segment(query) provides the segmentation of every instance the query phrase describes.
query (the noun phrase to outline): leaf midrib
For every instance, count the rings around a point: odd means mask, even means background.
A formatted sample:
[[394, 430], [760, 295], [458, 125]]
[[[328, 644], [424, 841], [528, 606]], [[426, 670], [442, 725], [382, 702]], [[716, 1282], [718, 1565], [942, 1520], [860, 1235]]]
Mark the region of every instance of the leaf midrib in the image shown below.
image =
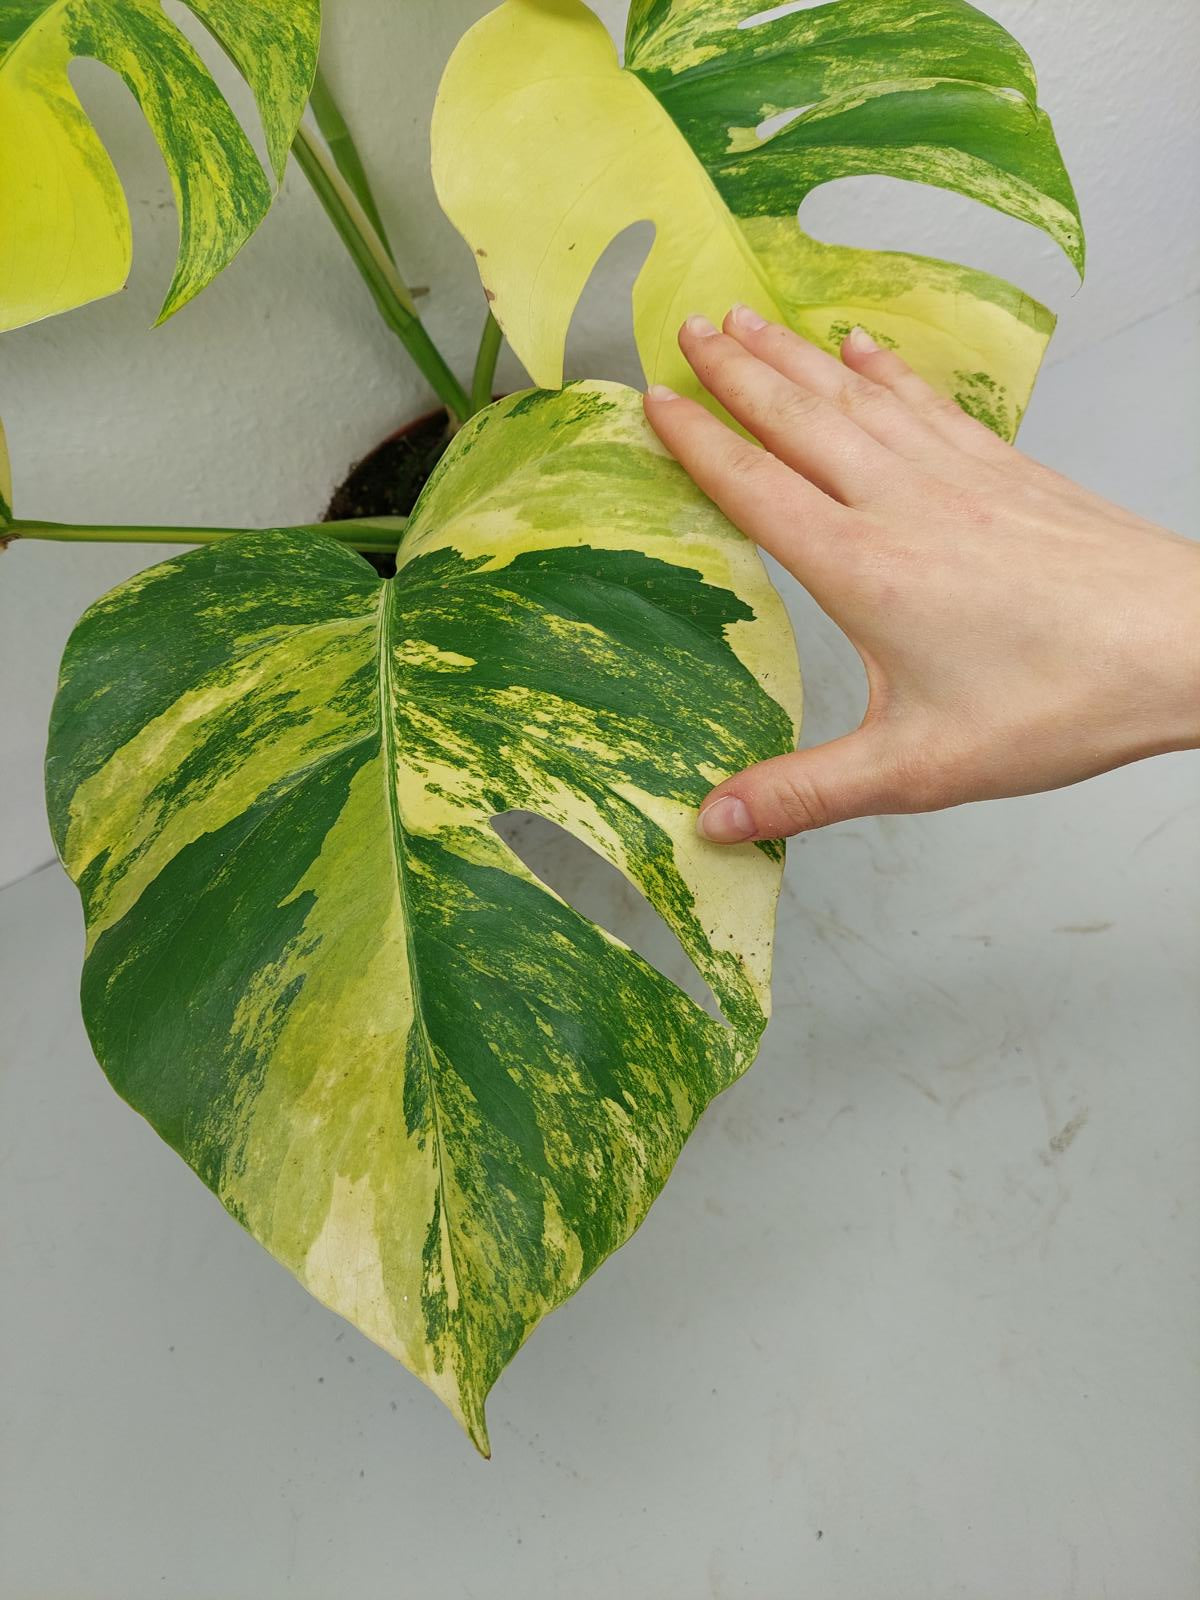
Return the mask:
[[[394, 580], [382, 583], [377, 642], [379, 666], [378, 678], [381, 767], [389, 819], [397, 888], [406, 945], [414, 1028], [419, 1026], [423, 1047], [437, 1164], [437, 1180], [441, 1225], [444, 1230], [457, 1303], [463, 1305], [463, 1296], [454, 1249], [454, 1233], [450, 1220], [443, 1152], [441, 1110], [433, 1067], [434, 1049], [425, 1018], [420, 973], [413, 936], [404, 829], [396, 783], [396, 751], [392, 710], [395, 692], [392, 666], [391, 627], [396, 585]], [[468, 1347], [464, 1336], [460, 1343], [465, 1354]]]

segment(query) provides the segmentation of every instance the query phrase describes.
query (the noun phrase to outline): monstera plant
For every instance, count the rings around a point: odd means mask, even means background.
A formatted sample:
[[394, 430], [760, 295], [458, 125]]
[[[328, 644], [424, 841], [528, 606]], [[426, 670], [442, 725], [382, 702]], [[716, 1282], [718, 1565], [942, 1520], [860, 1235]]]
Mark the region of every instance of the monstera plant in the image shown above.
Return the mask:
[[[828, 346], [859, 322], [1006, 436], [1015, 431], [1054, 318], [1012, 286], [953, 264], [818, 244], [798, 229], [798, 204], [816, 185], [847, 173], [880, 172], [955, 188], [1045, 229], [1082, 265], [1079, 216], [1026, 56], [1004, 31], [961, 0], [851, 0], [755, 15], [748, 0], [633, 0], [623, 66], [605, 30], [579, 0], [507, 0], [468, 33], [449, 65], [434, 120], [434, 174], [445, 208], [473, 247], [491, 308], [472, 381], [456, 379], [422, 328], [345, 121], [317, 76], [314, 131], [298, 124], [315, 68], [317, 0], [189, 0], [256, 92], [276, 173], [292, 147], [383, 312], [444, 403], [442, 455], [406, 522], [381, 517], [269, 530], [68, 527], [18, 518], [0, 435], [0, 538], [168, 538], [197, 547], [126, 582], [87, 611], [68, 643], [50, 733], [46, 788], [56, 846], [82, 897], [88, 935], [81, 1003], [94, 1050], [114, 1086], [188, 1162], [238, 1220], [313, 1292], [426, 1381], [486, 1453], [485, 1396], [528, 1333], [638, 1227], [705, 1106], [750, 1064], [768, 1016], [772, 925], [784, 851], [772, 842], [718, 849], [695, 835], [694, 809], [714, 782], [795, 742], [801, 692], [790, 629], [754, 550], [695, 489], [646, 428], [636, 393], [608, 382], [563, 382], [563, 342], [579, 294], [609, 240], [632, 221], [653, 220], [657, 235], [634, 291], [634, 327], [648, 378], [689, 386], [673, 337], [682, 315], [745, 300]], [[180, 261], [162, 315], [173, 313], [227, 262], [266, 210], [271, 188], [212, 78], [154, 0], [0, 0], [0, 188], [6, 215], [0, 313], [10, 327], [113, 291], [129, 269], [129, 229], [119, 184], [65, 76], [72, 55], [96, 55], [126, 77], [160, 140], [180, 205]], [[721, 1008], [719, 1020], [550, 890], [508, 845], [495, 824], [512, 810], [548, 817], [616, 867], [665, 918]], [[540, 387], [488, 404], [501, 327]]]

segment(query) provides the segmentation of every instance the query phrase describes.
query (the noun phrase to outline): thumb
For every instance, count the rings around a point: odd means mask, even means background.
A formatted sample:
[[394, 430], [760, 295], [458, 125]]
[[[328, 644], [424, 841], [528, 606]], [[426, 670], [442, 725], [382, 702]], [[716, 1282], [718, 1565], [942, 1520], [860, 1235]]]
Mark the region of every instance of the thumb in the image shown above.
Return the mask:
[[865, 726], [830, 743], [766, 760], [723, 782], [704, 800], [696, 821], [701, 836], [722, 844], [751, 840], [781, 838], [852, 818], [908, 809], [896, 789], [896, 764], [890, 742], [878, 726]]

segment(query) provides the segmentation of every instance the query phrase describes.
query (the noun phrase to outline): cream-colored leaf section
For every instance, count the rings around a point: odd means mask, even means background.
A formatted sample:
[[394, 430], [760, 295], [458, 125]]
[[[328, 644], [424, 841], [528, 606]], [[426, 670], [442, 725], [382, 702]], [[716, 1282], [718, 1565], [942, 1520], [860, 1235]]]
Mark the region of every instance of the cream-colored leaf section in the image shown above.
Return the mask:
[[11, 329], [118, 291], [128, 276], [133, 248], [128, 213], [119, 180], [68, 80], [67, 68], [73, 52], [64, 31], [62, 7], [50, 7], [0, 62], [0, 197], [3, 201], [3, 242], [0, 246], [0, 331]]
[[1007, 411], [994, 430], [1010, 440], [1015, 436], [1056, 319], [1037, 302], [980, 272], [928, 259], [880, 254], [806, 240], [802, 257], [796, 257], [797, 229], [791, 219], [760, 217], [741, 223], [747, 241], [770, 275], [783, 307], [783, 320], [816, 343], [835, 351], [852, 327], [862, 325], [884, 346], [894, 349], [936, 389], [962, 401], [974, 375], [982, 372], [990, 392]]

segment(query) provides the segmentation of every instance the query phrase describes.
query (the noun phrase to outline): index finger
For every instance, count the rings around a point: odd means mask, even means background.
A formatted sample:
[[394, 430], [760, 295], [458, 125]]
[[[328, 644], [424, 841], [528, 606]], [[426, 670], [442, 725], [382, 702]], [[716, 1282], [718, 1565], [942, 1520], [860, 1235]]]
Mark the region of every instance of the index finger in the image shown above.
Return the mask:
[[669, 452], [731, 522], [804, 582], [819, 559], [819, 551], [847, 527], [851, 512], [765, 450], [744, 439], [697, 402], [656, 384], [647, 392], [644, 403], [647, 420]]

